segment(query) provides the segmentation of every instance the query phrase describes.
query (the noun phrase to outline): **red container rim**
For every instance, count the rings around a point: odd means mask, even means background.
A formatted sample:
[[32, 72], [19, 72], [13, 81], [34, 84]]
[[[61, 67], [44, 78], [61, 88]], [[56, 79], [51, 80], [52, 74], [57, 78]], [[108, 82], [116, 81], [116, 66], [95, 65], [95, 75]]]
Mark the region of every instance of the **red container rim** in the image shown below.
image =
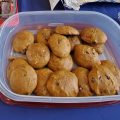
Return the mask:
[[97, 107], [109, 105], [116, 104], [120, 103], [120, 101], [111, 101], [99, 102], [85, 103], [51, 103], [37, 102], [21, 102], [12, 100], [8, 98], [1, 93], [0, 94], [0, 100], [5, 103], [9, 105], [14, 105], [28, 107], [35, 107], [39, 108], [37, 107], [50, 108], [82, 108]]

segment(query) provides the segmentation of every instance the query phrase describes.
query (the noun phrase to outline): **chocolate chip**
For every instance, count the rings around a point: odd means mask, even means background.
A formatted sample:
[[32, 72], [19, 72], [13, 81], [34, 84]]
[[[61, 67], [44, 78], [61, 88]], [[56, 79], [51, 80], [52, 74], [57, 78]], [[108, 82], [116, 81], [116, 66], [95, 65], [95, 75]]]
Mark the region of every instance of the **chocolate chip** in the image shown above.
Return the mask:
[[108, 80], [110, 80], [110, 77], [107, 75], [105, 75]]
[[90, 52], [86, 51], [87, 54], [90, 54], [88, 53]]
[[59, 83], [57, 82], [56, 81], [56, 85], [59, 86]]

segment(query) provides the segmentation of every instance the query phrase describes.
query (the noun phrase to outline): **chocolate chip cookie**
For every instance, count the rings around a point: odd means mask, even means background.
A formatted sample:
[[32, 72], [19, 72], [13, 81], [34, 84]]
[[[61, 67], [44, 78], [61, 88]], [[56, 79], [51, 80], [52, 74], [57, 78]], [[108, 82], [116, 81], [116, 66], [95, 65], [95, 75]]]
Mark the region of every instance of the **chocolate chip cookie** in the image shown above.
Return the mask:
[[61, 25], [59, 27], [58, 25], [55, 29], [55, 32], [59, 34], [66, 35], [79, 35], [79, 31], [75, 28], [71, 26]]
[[9, 80], [10, 86], [13, 92], [18, 93], [16, 94], [28, 95], [32, 93], [36, 87], [37, 83], [37, 75], [35, 71], [30, 65], [26, 64], [22, 65], [24, 64], [22, 64], [16, 67], [16, 68], [11, 71]]
[[58, 57], [53, 54], [51, 54], [49, 64], [48, 62], [48, 67], [54, 71], [65, 69], [66, 70], [71, 71], [71, 70], [73, 66], [73, 61], [71, 55], [66, 56], [68, 57], [62, 58]]
[[48, 40], [52, 33], [52, 29], [48, 28], [43, 28], [39, 30], [37, 34], [37, 42], [39, 43], [43, 43], [47, 45], [48, 44]]
[[74, 51], [74, 58], [77, 64], [83, 67], [91, 69], [89, 68], [93, 68], [91, 67], [95, 65], [93, 64], [100, 64], [100, 60], [99, 59], [98, 54], [93, 47], [92, 47], [85, 45], [76, 45]]
[[60, 57], [67, 57], [69, 55], [71, 48], [71, 46], [69, 40], [67, 39], [68, 38], [62, 35], [56, 34], [52, 34], [54, 35], [50, 36], [50, 40], [49, 38], [48, 43], [52, 52], [57, 56]]
[[43, 68], [43, 69], [36, 70], [37, 76], [37, 82], [38, 80], [36, 88], [34, 92], [36, 95], [41, 96], [50, 96], [50, 95], [47, 89], [47, 84], [46, 86], [47, 82], [47, 81], [52, 72], [51, 70], [47, 68]]
[[35, 68], [41, 68], [45, 66], [46, 66], [49, 61], [50, 57], [50, 52], [48, 48], [45, 44], [41, 43], [35, 43], [31, 45], [30, 45], [27, 50], [26, 52], [26, 56], [30, 65]]
[[51, 75], [48, 80], [47, 85], [48, 90], [52, 96], [63, 97], [73, 97], [77, 96], [79, 90], [78, 89], [78, 80], [74, 73], [68, 71], [62, 70], [58, 71], [57, 71], [52, 74]]
[[119, 88], [120, 90], [120, 70], [115, 64], [108, 60], [102, 60], [101, 63], [102, 65], [107, 67], [113, 74], [116, 78], [118, 82]]
[[88, 28], [84, 28], [81, 32], [80, 35], [82, 40], [88, 43], [90, 43], [93, 44], [91, 43], [96, 44], [104, 44], [107, 40], [107, 35], [105, 34], [106, 33], [101, 30], [101, 29], [94, 27], [86, 27]]
[[88, 76], [89, 70], [88, 69], [81, 67], [76, 68], [74, 71], [73, 69], [73, 73], [75, 73], [75, 75], [76, 75], [78, 79], [79, 91], [78, 96], [92, 96], [93, 94], [91, 91], [90, 86], [88, 80]]
[[89, 82], [91, 88], [96, 94], [97, 95], [99, 96], [104, 95], [115, 95], [117, 93], [118, 89], [118, 85], [117, 80], [116, 78], [108, 68], [103, 66], [104, 65], [97, 65], [93, 67], [91, 71], [90, 71], [88, 76]]
[[27, 61], [24, 60], [26, 59], [20, 58], [14, 58], [9, 64], [7, 68], [7, 78], [10, 79], [11, 72], [17, 68], [17, 67], [21, 66], [28, 65]]
[[25, 53], [29, 45], [33, 44], [34, 42], [34, 37], [33, 33], [27, 30], [24, 30], [19, 32], [14, 36], [13, 43], [13, 49], [15, 52], [24, 53]]
[[75, 46], [75, 45], [80, 44], [81, 44], [81, 42], [78, 36], [69, 36], [66, 38], [68, 38], [71, 45], [71, 51], [73, 51]]

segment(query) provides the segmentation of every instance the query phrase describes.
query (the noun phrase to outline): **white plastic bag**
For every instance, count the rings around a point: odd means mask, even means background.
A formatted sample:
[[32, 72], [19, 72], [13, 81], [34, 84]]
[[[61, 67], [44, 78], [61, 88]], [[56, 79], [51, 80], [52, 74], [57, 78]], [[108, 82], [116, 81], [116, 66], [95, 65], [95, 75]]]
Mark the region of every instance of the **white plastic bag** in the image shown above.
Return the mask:
[[62, 2], [65, 7], [76, 10], [79, 10], [81, 5], [82, 5], [89, 2], [115, 2], [120, 3], [120, 0], [48, 0], [50, 1], [51, 10], [53, 10], [58, 3], [60, 1]]

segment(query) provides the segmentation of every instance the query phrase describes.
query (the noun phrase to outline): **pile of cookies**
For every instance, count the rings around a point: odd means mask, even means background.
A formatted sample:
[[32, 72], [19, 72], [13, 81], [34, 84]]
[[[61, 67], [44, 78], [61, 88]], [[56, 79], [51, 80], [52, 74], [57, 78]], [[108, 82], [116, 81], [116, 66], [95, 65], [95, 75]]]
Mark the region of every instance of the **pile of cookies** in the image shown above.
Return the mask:
[[96, 96], [105, 95], [113, 95], [117, 94], [120, 90], [120, 69], [114, 64], [108, 60], [100, 60], [98, 55], [103, 53], [104, 49], [105, 42], [107, 41], [107, 36], [101, 29], [94, 27], [87, 27], [80, 30], [76, 29], [75, 27], [63, 25], [59, 25], [54, 28], [41, 28], [37, 33], [36, 38], [31, 31], [27, 30], [20, 31], [13, 37], [13, 41], [12, 43], [13, 47], [13, 51], [22, 54], [26, 55], [26, 58], [18, 57], [11, 59], [11, 60], [7, 68], [7, 78], [11, 87], [12, 91], [18, 94], [27, 95], [34, 94], [40, 96], [47, 96], [68, 97], [93, 96], [98, 95]]

